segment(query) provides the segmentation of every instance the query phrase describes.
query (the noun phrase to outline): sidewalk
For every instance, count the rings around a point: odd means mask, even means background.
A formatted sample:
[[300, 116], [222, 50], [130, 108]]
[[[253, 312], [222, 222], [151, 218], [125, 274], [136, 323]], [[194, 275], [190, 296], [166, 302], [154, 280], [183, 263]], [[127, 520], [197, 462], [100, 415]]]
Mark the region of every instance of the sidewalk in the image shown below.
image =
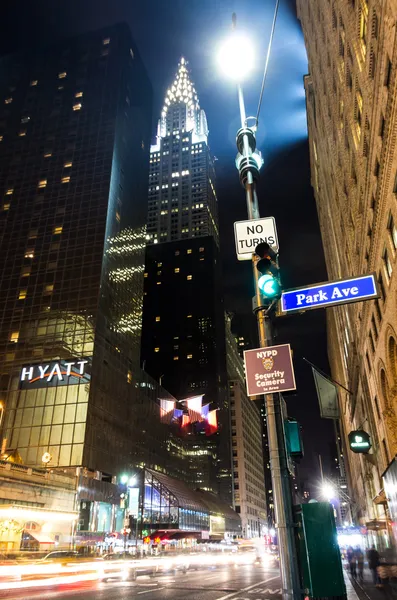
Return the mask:
[[344, 575], [348, 600], [374, 600], [397, 600], [397, 589], [385, 582], [383, 588], [377, 588], [372, 582], [372, 575], [369, 569], [365, 567], [364, 572], [364, 580], [360, 581], [351, 577], [350, 573], [344, 568]]

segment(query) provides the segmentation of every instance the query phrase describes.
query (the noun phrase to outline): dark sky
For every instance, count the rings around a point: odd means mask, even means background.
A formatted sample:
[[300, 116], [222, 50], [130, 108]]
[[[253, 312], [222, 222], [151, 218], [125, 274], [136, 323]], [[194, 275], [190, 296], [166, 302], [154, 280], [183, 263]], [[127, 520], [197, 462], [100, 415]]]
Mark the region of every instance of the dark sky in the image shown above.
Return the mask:
[[[2, 19], [0, 23], [0, 55], [31, 45], [45, 45], [54, 40], [122, 21], [129, 24], [153, 85], [154, 93], [154, 130], [167, 86], [173, 77], [181, 54], [189, 61], [201, 106], [205, 109], [210, 130], [210, 145], [216, 161], [226, 307], [238, 315], [237, 321], [245, 331], [255, 332], [255, 324], [251, 315], [252, 279], [250, 263], [239, 263], [234, 256], [233, 221], [246, 219], [244, 190], [240, 186], [234, 163], [236, 153], [235, 134], [239, 126], [237, 98], [233, 83], [223, 80], [217, 70], [215, 59], [218, 43], [229, 31], [232, 12], [236, 12], [240, 29], [249, 34], [256, 49], [256, 65], [245, 85], [247, 113], [251, 115], [256, 113], [265, 54], [274, 6], [273, 0], [151, 0], [14, 0], [3, 3]], [[257, 137], [265, 162], [258, 190], [261, 215], [276, 217], [280, 246], [280, 262], [284, 287], [292, 287], [327, 279], [314, 199], [310, 183], [303, 76], [307, 71], [307, 60], [299, 23], [296, 18], [294, 0], [281, 0], [279, 15]], [[288, 399], [289, 413], [303, 424], [306, 455], [301, 465], [302, 475], [318, 478], [318, 454], [322, 453], [331, 464], [330, 449], [332, 438], [332, 423], [320, 419], [316, 395], [310, 368], [301, 361], [303, 355], [328, 372], [325, 330], [325, 312], [321, 310], [279, 320], [277, 342], [290, 342], [294, 351], [298, 393]]]

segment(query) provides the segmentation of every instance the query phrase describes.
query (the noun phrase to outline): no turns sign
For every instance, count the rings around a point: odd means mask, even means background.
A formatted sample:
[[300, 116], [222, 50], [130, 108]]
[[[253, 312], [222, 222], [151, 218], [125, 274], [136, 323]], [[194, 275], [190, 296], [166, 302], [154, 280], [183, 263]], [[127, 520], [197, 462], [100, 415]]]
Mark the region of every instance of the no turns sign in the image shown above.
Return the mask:
[[259, 219], [234, 222], [236, 250], [238, 260], [249, 260], [254, 252], [257, 245], [262, 242], [266, 242], [276, 251], [278, 251], [278, 241], [275, 221], [274, 217], [268, 217]]

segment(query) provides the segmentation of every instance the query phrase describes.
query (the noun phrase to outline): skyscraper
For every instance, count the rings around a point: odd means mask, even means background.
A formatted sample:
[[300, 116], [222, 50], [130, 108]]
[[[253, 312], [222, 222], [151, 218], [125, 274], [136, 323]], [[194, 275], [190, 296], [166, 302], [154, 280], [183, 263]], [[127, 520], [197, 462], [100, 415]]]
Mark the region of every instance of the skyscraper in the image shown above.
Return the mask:
[[[395, 392], [397, 381], [396, 359], [397, 333], [396, 290], [397, 208], [396, 201], [397, 152], [395, 142], [396, 117], [395, 108], [397, 87], [396, 68], [396, 3], [390, 0], [379, 2], [373, 0], [297, 1], [298, 11], [303, 28], [309, 61], [309, 74], [305, 80], [307, 101], [312, 183], [316, 200], [326, 259], [329, 279], [336, 280], [372, 272], [376, 272], [381, 297], [374, 301], [350, 304], [329, 309], [327, 317], [329, 358], [334, 379], [342, 383], [351, 393], [339, 390], [342, 439], [347, 470], [350, 474], [351, 506], [353, 517], [383, 538], [387, 526], [385, 507], [387, 502], [382, 475], [386, 468], [396, 469], [394, 457], [397, 451]], [[350, 432], [361, 428], [370, 433], [372, 444], [372, 458], [354, 454], [348, 447], [347, 437]], [[389, 505], [392, 519], [396, 518], [393, 498]]]
[[50, 49], [1, 59], [0, 174], [1, 205], [0, 210], [0, 353], [1, 373], [0, 398], [6, 410], [2, 425], [2, 449], [16, 449], [24, 464], [39, 467], [46, 452], [49, 467], [83, 467], [108, 481], [128, 466], [141, 461], [153, 466], [166, 459], [166, 437], [155, 402], [158, 396], [157, 384], [139, 370], [145, 238], [146, 186], [149, 149], [152, 93], [150, 83], [126, 25], [118, 25], [55, 44]]
[[231, 474], [230, 417], [227, 393], [227, 384], [224, 311], [221, 284], [217, 204], [213, 160], [209, 149], [207, 122], [189, 73], [186, 61], [182, 57], [173, 83], [167, 91], [157, 130], [156, 143], [151, 147], [149, 180], [148, 231], [149, 243], [146, 253], [142, 347], [143, 368], [153, 377], [161, 382], [179, 400], [203, 395], [203, 403], [217, 412], [218, 432], [209, 437], [195, 427], [186, 434], [192, 484], [220, 493], [231, 504]]

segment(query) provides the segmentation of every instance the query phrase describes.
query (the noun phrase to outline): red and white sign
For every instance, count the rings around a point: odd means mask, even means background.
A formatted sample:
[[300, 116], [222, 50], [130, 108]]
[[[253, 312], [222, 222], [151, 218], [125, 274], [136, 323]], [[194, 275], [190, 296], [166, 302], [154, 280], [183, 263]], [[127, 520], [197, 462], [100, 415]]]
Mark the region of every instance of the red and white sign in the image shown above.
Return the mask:
[[249, 350], [244, 352], [244, 357], [247, 387], [247, 392], [248, 396], [255, 396], [269, 393], [290, 391], [296, 389], [294, 370], [292, 362], [291, 349], [289, 344], [274, 346]]

